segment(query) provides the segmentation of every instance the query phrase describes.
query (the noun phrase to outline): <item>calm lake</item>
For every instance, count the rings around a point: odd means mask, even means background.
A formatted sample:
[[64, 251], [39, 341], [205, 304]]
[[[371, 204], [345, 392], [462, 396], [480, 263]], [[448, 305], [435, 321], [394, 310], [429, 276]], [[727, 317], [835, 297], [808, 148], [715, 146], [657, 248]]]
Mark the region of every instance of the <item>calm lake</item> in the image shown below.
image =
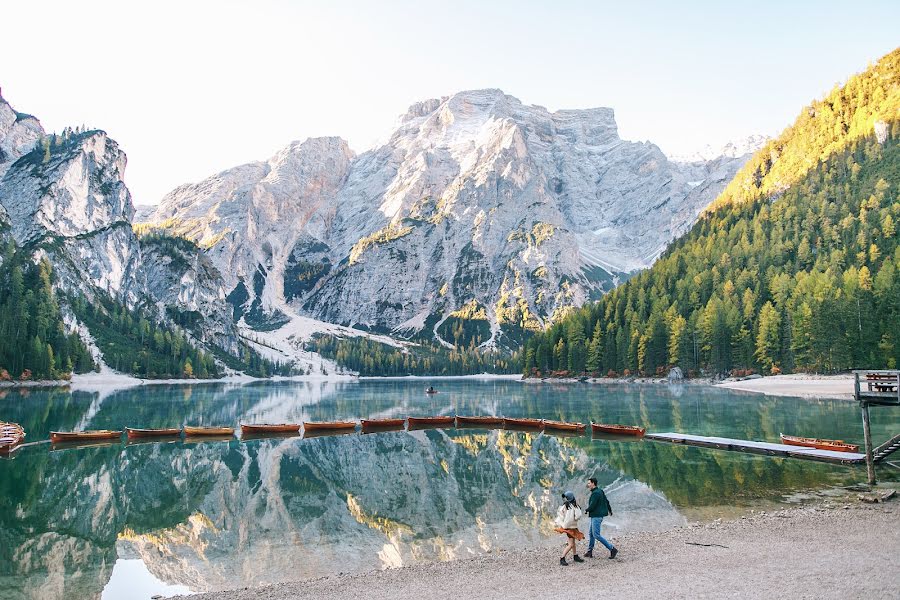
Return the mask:
[[[504, 431], [450, 429], [307, 438], [125, 444], [80, 448], [40, 444], [26, 447], [0, 464], [0, 598], [148, 598], [152, 595], [230, 588], [402, 565], [421, 560], [454, 559], [497, 550], [562, 544], [551, 523], [561, 492], [570, 489], [586, 500], [585, 479], [594, 474], [606, 488], [616, 515], [604, 521], [604, 533], [658, 530], [761, 506], [801, 501], [812, 493], [865, 479], [864, 469], [641, 441], [627, 442]], [[767, 397], [704, 386], [549, 384], [469, 380], [434, 380], [440, 394], [424, 395], [425, 381], [298, 382], [146, 386], [102, 393], [59, 390], [0, 390], [0, 419], [22, 423], [31, 442], [48, 439], [50, 430], [216, 425], [442, 414], [483, 414], [636, 424], [656, 432], [672, 431], [778, 442], [779, 432], [863, 442], [860, 414], [854, 402]], [[873, 435], [878, 443], [900, 430], [900, 410], [873, 409]]]

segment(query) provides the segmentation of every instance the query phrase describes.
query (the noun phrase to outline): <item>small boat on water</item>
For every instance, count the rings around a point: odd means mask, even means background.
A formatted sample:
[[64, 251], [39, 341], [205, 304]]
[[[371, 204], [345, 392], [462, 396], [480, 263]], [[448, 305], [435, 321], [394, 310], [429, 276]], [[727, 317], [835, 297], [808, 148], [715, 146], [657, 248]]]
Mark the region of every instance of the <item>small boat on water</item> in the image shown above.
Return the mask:
[[791, 436], [781, 434], [780, 437], [783, 444], [797, 446], [840, 452], [859, 452], [859, 446], [847, 443], [840, 440], [832, 440]]
[[503, 425], [505, 429], [535, 429], [540, 430], [544, 428], [544, 424], [541, 419], [525, 418], [513, 418], [503, 417]]
[[577, 422], [567, 422], [548, 420], [543, 420], [544, 427], [545, 431], [548, 430], [575, 432], [584, 432], [586, 428], [584, 424]]
[[405, 419], [401, 418], [394, 418], [392, 419], [361, 419], [361, 425], [363, 430], [370, 429], [402, 429], [405, 425]]
[[457, 427], [475, 427], [488, 428], [501, 427], [503, 424], [503, 418], [498, 416], [456, 416]]
[[301, 424], [290, 423], [274, 424], [242, 424], [240, 425], [242, 435], [273, 434], [294, 434], [299, 435]]
[[425, 393], [428, 394], [437, 394], [438, 392], [433, 386], [429, 386], [429, 387], [425, 389]]
[[73, 431], [69, 432], [55, 431], [50, 431], [50, 438], [52, 442], [83, 441], [110, 440], [116, 440], [121, 438], [123, 431], [119, 430], [90, 430], [88, 431]]
[[126, 434], [129, 439], [141, 438], [170, 437], [179, 436], [181, 433], [181, 428], [146, 429], [125, 427]]
[[19, 425], [15, 423], [0, 422], [0, 455], [8, 455], [15, 451], [22, 442], [26, 435], [23, 428]]
[[303, 422], [304, 431], [323, 431], [346, 430], [355, 430], [357, 423], [354, 421], [336, 421], [332, 422]]
[[412, 430], [419, 429], [451, 427], [455, 426], [455, 417], [451, 416], [433, 416], [431, 417], [407, 417], [408, 429]]
[[591, 426], [593, 433], [602, 433], [616, 435], [642, 437], [645, 433], [645, 428], [636, 426], [594, 423], [592, 421]]
[[234, 432], [234, 428], [230, 427], [193, 426], [184, 426], [183, 430], [186, 437], [189, 436], [216, 436], [218, 437], [233, 436]]

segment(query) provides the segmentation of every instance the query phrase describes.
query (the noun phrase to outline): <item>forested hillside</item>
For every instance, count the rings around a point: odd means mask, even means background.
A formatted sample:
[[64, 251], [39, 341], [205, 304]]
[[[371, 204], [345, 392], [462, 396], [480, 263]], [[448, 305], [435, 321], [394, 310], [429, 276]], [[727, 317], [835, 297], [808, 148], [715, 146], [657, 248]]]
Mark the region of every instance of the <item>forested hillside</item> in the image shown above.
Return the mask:
[[341, 338], [333, 336], [317, 336], [307, 343], [307, 349], [320, 353], [323, 357], [333, 360], [342, 367], [356, 372], [363, 376], [450, 375], [465, 375], [487, 373], [516, 373], [521, 371], [521, 356], [519, 352], [482, 351], [472, 343], [467, 347], [450, 349], [429, 343], [416, 344], [405, 350], [363, 337]]
[[528, 375], [556, 372], [605, 374], [657, 374], [676, 364], [689, 372], [727, 373], [735, 370], [774, 373], [785, 371], [833, 372], [854, 367], [896, 368], [900, 361], [900, 254], [897, 241], [900, 216], [900, 49], [803, 110], [794, 124], [754, 155], [688, 234], [676, 241], [654, 266], [597, 301], [576, 311], [525, 345], [524, 371]]
[[11, 379], [55, 379], [66, 377], [73, 372], [87, 372], [95, 367], [89, 352], [77, 335], [68, 333], [52, 288], [52, 267], [48, 261], [42, 260], [36, 264], [21, 252], [17, 252], [14, 243], [10, 241], [0, 246], [0, 381]]

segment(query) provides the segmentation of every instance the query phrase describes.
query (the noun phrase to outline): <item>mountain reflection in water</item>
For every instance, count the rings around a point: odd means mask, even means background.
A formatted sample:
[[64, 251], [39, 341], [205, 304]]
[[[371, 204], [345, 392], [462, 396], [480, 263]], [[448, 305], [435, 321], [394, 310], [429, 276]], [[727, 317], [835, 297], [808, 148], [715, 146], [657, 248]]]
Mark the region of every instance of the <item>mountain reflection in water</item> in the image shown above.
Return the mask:
[[[198, 590], [214, 590], [407, 564], [419, 560], [448, 560], [490, 551], [559, 544], [551, 522], [561, 492], [569, 488], [586, 499], [585, 477], [598, 475], [617, 513], [607, 521], [612, 532], [665, 529], [686, 521], [677, 509], [778, 498], [790, 492], [854, 479], [855, 469], [645, 442], [593, 441], [588, 437], [563, 438], [524, 432], [447, 429], [314, 438], [259, 439], [240, 442], [158, 443], [51, 450], [48, 444], [25, 448], [12, 460], [0, 461], [0, 593], [13, 598], [99, 597], [110, 578], [117, 559], [141, 559], [157, 580]], [[576, 385], [542, 386], [506, 381], [441, 381], [441, 395], [426, 396], [417, 382], [378, 381], [346, 383], [264, 383], [245, 385], [148, 386], [104, 394], [58, 391], [7, 392], [0, 402], [3, 418], [24, 424], [31, 441], [46, 438], [51, 429], [179, 426], [184, 423], [207, 425], [441, 414], [485, 414], [641, 424], [653, 430], [675, 430], [773, 440], [781, 430], [856, 440], [860, 429], [854, 405], [845, 402], [763, 398], [709, 388], [621, 387]], [[896, 422], [875, 422], [876, 435], [896, 427]]]

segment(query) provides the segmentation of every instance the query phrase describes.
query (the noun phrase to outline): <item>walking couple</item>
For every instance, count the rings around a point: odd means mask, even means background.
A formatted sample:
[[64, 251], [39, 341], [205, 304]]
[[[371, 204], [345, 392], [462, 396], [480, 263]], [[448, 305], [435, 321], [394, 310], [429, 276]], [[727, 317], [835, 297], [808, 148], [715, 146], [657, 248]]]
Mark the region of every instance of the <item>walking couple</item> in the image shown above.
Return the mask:
[[[614, 559], [619, 551], [601, 535], [601, 526], [604, 517], [612, 515], [612, 509], [604, 492], [597, 484], [597, 479], [592, 477], [587, 481], [587, 486], [590, 492], [586, 514], [590, 519], [589, 542], [585, 557], [592, 558], [595, 542], [598, 541], [610, 551], [610, 559]], [[578, 520], [582, 514], [573, 492], [567, 491], [562, 496], [565, 502], [558, 509], [555, 531], [566, 534], [568, 539], [564, 552], [560, 560], [560, 565], [567, 566], [566, 556], [571, 552], [574, 562], [585, 562], [577, 553], [576, 540], [581, 540], [585, 537], [578, 527]]]

